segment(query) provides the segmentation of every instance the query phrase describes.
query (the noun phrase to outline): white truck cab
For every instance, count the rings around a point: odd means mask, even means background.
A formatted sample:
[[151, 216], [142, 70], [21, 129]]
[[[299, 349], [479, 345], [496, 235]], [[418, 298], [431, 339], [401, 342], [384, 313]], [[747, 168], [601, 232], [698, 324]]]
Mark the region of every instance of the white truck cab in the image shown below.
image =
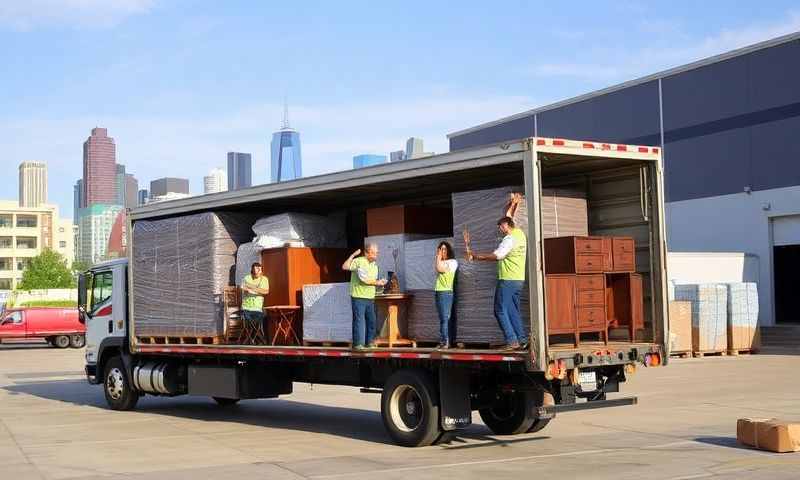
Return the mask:
[[90, 383], [98, 383], [102, 380], [105, 361], [112, 356], [122, 355], [127, 339], [127, 259], [116, 259], [97, 264], [79, 277], [79, 306], [80, 314], [84, 319], [86, 327], [86, 374]]

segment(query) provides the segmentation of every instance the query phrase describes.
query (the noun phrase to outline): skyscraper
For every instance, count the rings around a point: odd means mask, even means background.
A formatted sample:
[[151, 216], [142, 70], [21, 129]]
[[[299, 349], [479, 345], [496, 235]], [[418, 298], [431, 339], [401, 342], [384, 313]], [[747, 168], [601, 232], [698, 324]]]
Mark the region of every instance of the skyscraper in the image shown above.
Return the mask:
[[251, 154], [238, 152], [227, 152], [227, 190], [231, 191], [252, 186], [251, 163]]
[[25, 161], [19, 165], [19, 203], [20, 207], [38, 207], [47, 202], [47, 168], [44, 162]]
[[138, 181], [133, 174], [125, 174], [125, 201], [124, 206], [127, 208], [133, 208], [137, 206]]
[[83, 152], [83, 185], [82, 206], [86, 207], [96, 204], [114, 204], [116, 200], [116, 152], [113, 138], [107, 136], [107, 128], [92, 128], [91, 134], [84, 143]]
[[384, 155], [362, 154], [353, 157], [353, 168], [356, 169], [379, 164], [387, 163], [387, 157]]
[[436, 154], [433, 152], [424, 152], [423, 143], [422, 138], [412, 137], [407, 140], [406, 144], [405, 159], [407, 160], [419, 158], [428, 157]]
[[95, 203], [81, 210], [78, 234], [78, 243], [76, 247], [76, 256], [78, 260], [92, 264], [99, 262], [105, 259], [108, 242], [114, 222], [122, 208], [120, 205]]
[[281, 129], [273, 134], [271, 142], [271, 181], [274, 182], [286, 181], [302, 177], [302, 163], [300, 141], [300, 136], [298, 132], [290, 127], [288, 115], [288, 105], [284, 105], [284, 116]]
[[209, 173], [209, 175], [204, 177], [204, 193], [206, 194], [222, 192], [227, 190], [227, 178], [225, 173], [222, 169], [214, 168]]
[[188, 195], [189, 193], [189, 180], [184, 178], [166, 177], [165, 177], [151, 181], [150, 186], [150, 197], [164, 196], [170, 193], [176, 193]]
[[139, 189], [138, 193], [137, 203], [139, 207], [148, 203], [149, 197], [149, 191], [146, 189]]
[[406, 159], [405, 152], [404, 150], [400, 150], [396, 151], [390, 152], [390, 162], [397, 162], [402, 161]]
[[83, 192], [84, 192], [82, 179], [78, 179], [74, 185], [73, 202], [73, 224], [78, 226], [79, 222], [79, 217], [80, 209], [83, 208]]

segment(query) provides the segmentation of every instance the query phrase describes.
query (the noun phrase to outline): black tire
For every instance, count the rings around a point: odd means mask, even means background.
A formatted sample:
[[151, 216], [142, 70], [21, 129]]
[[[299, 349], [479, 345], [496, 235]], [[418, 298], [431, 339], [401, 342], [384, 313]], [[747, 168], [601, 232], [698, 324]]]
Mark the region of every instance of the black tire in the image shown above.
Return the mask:
[[226, 407], [236, 405], [239, 401], [239, 399], [228, 398], [220, 397], [212, 397], [215, 402], [220, 406]]
[[70, 337], [66, 335], [60, 335], [53, 338], [53, 345], [58, 348], [65, 349], [63, 348], [68, 348], [70, 345]]
[[381, 412], [384, 425], [392, 440], [399, 445], [409, 447], [429, 446], [441, 437], [441, 431], [439, 413], [438, 391], [430, 377], [424, 370], [401, 370], [389, 377], [384, 387], [381, 398]]
[[81, 334], [75, 334], [70, 336], [70, 347], [78, 349], [83, 348], [85, 345], [85, 336]]
[[535, 433], [540, 431], [548, 425], [551, 420], [550, 418], [539, 418], [534, 420], [533, 425], [528, 429], [527, 433]]
[[528, 392], [515, 392], [500, 395], [490, 407], [485, 408], [478, 410], [483, 421], [495, 435], [515, 435], [525, 433], [529, 431], [536, 419], [533, 414], [531, 406], [533, 402], [532, 395]]
[[106, 400], [109, 406], [113, 410], [125, 411], [133, 409], [138, 401], [140, 395], [133, 387], [120, 357], [113, 357], [107, 361], [104, 371], [103, 382], [103, 387]]

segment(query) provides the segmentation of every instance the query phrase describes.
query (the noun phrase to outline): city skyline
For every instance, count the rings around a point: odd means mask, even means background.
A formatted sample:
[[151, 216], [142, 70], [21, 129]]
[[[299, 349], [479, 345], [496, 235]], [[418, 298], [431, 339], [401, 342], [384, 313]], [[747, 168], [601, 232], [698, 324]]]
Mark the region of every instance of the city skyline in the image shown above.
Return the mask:
[[300, 133], [290, 126], [288, 108], [288, 104], [284, 103], [283, 121], [280, 129], [272, 134], [270, 145], [270, 176], [269, 181], [273, 183], [301, 178], [303, 176], [302, 171], [302, 157], [300, 137]]
[[227, 154], [227, 190], [231, 191], [252, 186], [252, 155], [249, 153], [229, 151]]
[[[292, 122], [302, 133], [303, 175], [308, 176], [351, 168], [354, 154], [398, 151], [410, 135], [424, 137], [427, 151], [447, 152], [447, 133], [608, 86], [800, 29], [800, 16], [795, 2], [778, 0], [768, 10], [743, 3], [727, 5], [723, 16], [713, 4], [678, 5], [666, 10], [656, 5], [601, 2], [586, 10], [552, 11], [553, 19], [536, 35], [552, 47], [544, 51], [529, 42], [529, 30], [513, 26], [519, 16], [538, 15], [537, 6], [523, 3], [489, 12], [473, 4], [458, 9], [458, 22], [449, 8], [416, 2], [400, 5], [372, 4], [353, 9], [328, 4], [309, 10], [282, 5], [228, 5], [203, 3], [190, 10], [161, 0], [153, 0], [144, 8], [130, 11], [107, 2], [114, 14], [107, 21], [83, 3], [66, 8], [61, 0], [44, 9], [13, 10], [0, 17], [0, 44], [15, 47], [5, 50], [6, 69], [0, 94], [0, 144], [5, 147], [0, 176], [15, 178], [20, 161], [46, 161], [50, 180], [48, 201], [59, 205], [67, 218], [72, 212], [73, 186], [80, 173], [81, 143], [92, 126], [105, 126], [117, 143], [117, 159], [143, 183], [162, 176], [187, 176], [194, 195], [203, 191], [203, 176], [231, 149], [252, 153], [254, 183], [265, 183], [270, 176], [268, 138], [282, 110], [284, 94], [292, 99]], [[410, 26], [412, 34], [400, 38], [380, 33], [397, 21]], [[208, 65], [230, 65], [247, 75], [223, 75]], [[610, 29], [607, 22], [624, 14], [631, 28]], [[264, 51], [282, 52], [281, 60], [262, 61]], [[430, 45], [451, 45], [455, 38], [462, 42], [444, 54]], [[342, 19], [357, 21], [367, 30], [355, 31]], [[52, 45], [60, 45], [60, 57], [51, 58]], [[558, 26], [583, 22], [579, 30]], [[228, 35], [230, 25], [237, 25], [237, 35]], [[592, 48], [585, 48], [587, 39], [596, 40]], [[306, 29], [310, 19], [320, 24]]]

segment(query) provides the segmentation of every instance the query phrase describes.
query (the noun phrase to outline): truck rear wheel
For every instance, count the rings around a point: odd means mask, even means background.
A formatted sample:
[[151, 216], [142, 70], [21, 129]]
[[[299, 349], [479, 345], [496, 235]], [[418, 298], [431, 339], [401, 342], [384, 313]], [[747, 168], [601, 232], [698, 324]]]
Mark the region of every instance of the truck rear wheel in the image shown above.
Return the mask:
[[66, 335], [59, 335], [53, 338], [53, 345], [58, 348], [66, 348], [70, 346], [70, 337]]
[[80, 334], [75, 334], [70, 336], [70, 347], [75, 348], [83, 348], [85, 345], [85, 336]]
[[539, 418], [534, 421], [532, 426], [528, 429], [527, 433], [535, 433], [540, 431], [546, 427], [549, 423], [551, 419], [549, 418]]
[[522, 391], [502, 394], [498, 397], [491, 406], [478, 410], [483, 421], [492, 432], [498, 435], [513, 435], [525, 433], [530, 430], [537, 419], [533, 416], [530, 406], [532, 402], [531, 395], [527, 392]]
[[427, 373], [421, 370], [404, 370], [395, 373], [389, 378], [384, 386], [381, 398], [381, 412], [384, 425], [387, 431], [394, 442], [401, 446], [414, 447], [432, 445], [441, 435], [441, 429], [439, 423], [438, 391]]
[[138, 392], [133, 388], [122, 361], [119, 356], [109, 359], [105, 366], [104, 375], [104, 392], [106, 400], [112, 410], [132, 410], [135, 406], [140, 396]]

